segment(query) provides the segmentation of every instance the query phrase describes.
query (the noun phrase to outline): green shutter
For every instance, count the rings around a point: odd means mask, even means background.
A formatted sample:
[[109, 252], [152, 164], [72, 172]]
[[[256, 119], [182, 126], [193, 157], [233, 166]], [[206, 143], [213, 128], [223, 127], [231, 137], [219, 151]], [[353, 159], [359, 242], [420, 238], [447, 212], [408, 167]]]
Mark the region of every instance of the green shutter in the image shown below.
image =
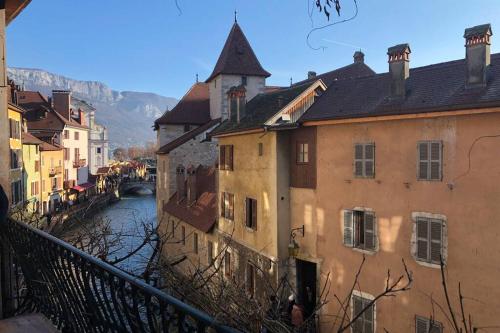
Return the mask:
[[353, 212], [350, 210], [345, 210], [344, 213], [344, 245], [352, 247], [353, 245]]

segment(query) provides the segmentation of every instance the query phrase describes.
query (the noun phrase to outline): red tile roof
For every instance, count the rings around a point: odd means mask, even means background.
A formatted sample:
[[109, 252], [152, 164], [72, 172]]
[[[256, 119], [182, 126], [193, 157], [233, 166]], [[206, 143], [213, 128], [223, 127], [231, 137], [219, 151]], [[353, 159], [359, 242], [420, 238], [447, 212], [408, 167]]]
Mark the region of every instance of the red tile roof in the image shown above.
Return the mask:
[[201, 125], [210, 121], [210, 113], [209, 90], [208, 84], [204, 83], [195, 83], [171, 111], [167, 111], [159, 118], [155, 122], [155, 128], [160, 124], [186, 124]]
[[46, 142], [42, 141], [42, 145], [41, 143], [39, 148], [41, 152], [42, 151], [56, 151], [63, 150], [61, 149], [63, 148], [56, 144], [53, 144], [53, 145]]
[[196, 138], [199, 135], [215, 126], [220, 123], [220, 118], [209, 121], [205, 124], [194, 129], [188, 132], [168, 143], [158, 149], [157, 154], [167, 154], [171, 151], [192, 139]]
[[198, 193], [198, 197], [195, 203], [189, 206], [185, 198], [179, 202], [177, 200], [177, 193], [175, 193], [163, 207], [163, 211], [174, 216], [179, 219], [191, 225], [201, 231], [207, 233], [213, 228], [217, 218], [217, 206], [216, 177], [217, 168], [213, 167], [208, 167], [199, 165], [197, 169], [196, 176], [196, 193]]
[[28, 132], [22, 132], [22, 143], [24, 144], [28, 144], [39, 145], [43, 143], [44, 142]]
[[239, 25], [235, 21], [212, 73], [206, 81], [209, 82], [214, 78], [220, 74], [229, 74], [267, 77], [271, 75], [261, 65], [252, 49], [250, 44], [244, 34]]

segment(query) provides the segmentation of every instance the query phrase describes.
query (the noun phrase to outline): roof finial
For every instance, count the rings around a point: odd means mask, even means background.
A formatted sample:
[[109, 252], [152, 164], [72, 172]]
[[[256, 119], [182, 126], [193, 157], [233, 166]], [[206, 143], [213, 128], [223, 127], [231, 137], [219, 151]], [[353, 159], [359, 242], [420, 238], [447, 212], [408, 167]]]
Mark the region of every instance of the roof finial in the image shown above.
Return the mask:
[[234, 14], [234, 22], [237, 23], [237, 12], [235, 9]]
[[198, 77], [198, 73], [196, 73], [196, 83], [198, 83], [199, 82]]
[[292, 86], [293, 80], [291, 76], [290, 79], [290, 86]]

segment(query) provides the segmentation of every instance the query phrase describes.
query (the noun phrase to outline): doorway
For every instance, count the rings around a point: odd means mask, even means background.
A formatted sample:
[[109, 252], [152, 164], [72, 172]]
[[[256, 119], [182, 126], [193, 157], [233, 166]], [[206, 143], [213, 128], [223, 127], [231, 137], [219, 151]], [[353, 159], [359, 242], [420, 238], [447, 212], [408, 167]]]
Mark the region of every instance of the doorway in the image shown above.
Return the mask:
[[296, 265], [297, 291], [298, 301], [303, 305], [306, 318], [313, 314], [316, 302], [317, 267], [316, 263], [298, 259], [296, 259]]

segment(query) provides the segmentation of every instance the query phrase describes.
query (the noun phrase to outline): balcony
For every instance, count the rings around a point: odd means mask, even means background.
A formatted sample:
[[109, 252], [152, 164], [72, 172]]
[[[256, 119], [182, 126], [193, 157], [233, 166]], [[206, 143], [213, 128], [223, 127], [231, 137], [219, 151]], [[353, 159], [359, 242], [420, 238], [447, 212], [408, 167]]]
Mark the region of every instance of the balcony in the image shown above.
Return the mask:
[[49, 176], [52, 177], [57, 175], [62, 174], [62, 168], [61, 166], [57, 166], [55, 167], [49, 168]]
[[73, 167], [76, 168], [80, 168], [85, 166], [86, 164], [86, 159], [76, 159], [73, 163]]
[[7, 286], [2, 295], [6, 305], [4, 315], [11, 317], [26, 313], [39, 312], [49, 319], [62, 332], [225, 332], [238, 332], [218, 323], [216, 319], [147, 284], [100, 260], [44, 232], [17, 221], [7, 220], [1, 228], [2, 238], [8, 242], [3, 260], [11, 270], [6, 276], [12, 277], [12, 283], [3, 282], [2, 286]]
[[63, 184], [63, 189], [66, 190], [71, 188], [75, 186], [75, 180], [65, 180]]

